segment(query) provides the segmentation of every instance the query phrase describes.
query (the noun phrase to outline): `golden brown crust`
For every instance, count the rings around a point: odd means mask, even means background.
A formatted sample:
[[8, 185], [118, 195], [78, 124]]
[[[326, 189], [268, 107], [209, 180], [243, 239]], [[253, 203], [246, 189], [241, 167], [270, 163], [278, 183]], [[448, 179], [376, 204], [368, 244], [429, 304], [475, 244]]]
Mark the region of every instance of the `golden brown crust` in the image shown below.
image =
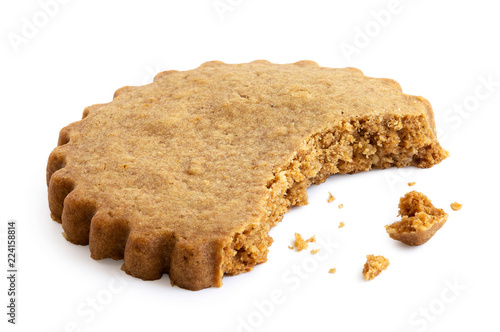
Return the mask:
[[399, 215], [402, 216], [402, 220], [385, 226], [386, 230], [390, 237], [411, 246], [417, 246], [425, 243], [443, 226], [447, 219], [448, 215], [441, 209], [435, 208], [427, 197], [423, 194], [417, 191], [413, 191], [408, 193], [400, 199], [399, 208]]
[[405, 95], [393, 80], [369, 78], [354, 68], [338, 69], [324, 68], [311, 61], [282, 65], [261, 61], [231, 66], [214, 60], [188, 72], [170, 71], [157, 74], [153, 83], [139, 87], [125, 87], [117, 90], [112, 102], [90, 106], [84, 110], [83, 119], [62, 129], [57, 147], [50, 156], [47, 167], [49, 204], [53, 219], [61, 223], [68, 241], [78, 244], [90, 244], [91, 257], [124, 259], [123, 269], [131, 275], [145, 279], [155, 279], [167, 272], [173, 284], [192, 290], [221, 285], [223, 276], [249, 271], [257, 264], [265, 262], [272, 240], [268, 233], [282, 218], [291, 206], [307, 204], [306, 187], [322, 182], [333, 173], [354, 173], [379, 168], [408, 166], [430, 167], [446, 158], [447, 154], [437, 142], [431, 108], [423, 98]]

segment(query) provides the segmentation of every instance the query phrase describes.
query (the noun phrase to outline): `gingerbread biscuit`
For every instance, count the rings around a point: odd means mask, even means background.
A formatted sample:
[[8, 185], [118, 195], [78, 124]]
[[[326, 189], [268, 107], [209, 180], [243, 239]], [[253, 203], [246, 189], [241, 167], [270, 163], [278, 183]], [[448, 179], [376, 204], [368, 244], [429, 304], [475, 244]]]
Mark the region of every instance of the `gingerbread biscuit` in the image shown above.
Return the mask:
[[447, 221], [448, 215], [444, 210], [436, 208], [424, 194], [416, 191], [411, 191], [400, 198], [399, 207], [399, 212], [398, 216], [402, 216], [401, 221], [385, 226], [386, 230], [390, 237], [411, 246], [417, 246], [426, 243]]
[[89, 245], [92, 259], [124, 259], [123, 270], [132, 275], [147, 280], [157, 279], [168, 272], [172, 284], [192, 290], [221, 285], [223, 276], [250, 271], [257, 264], [265, 262], [272, 239], [267, 233], [291, 206], [307, 204], [306, 187], [325, 181], [330, 174], [340, 174], [411, 165], [426, 169], [442, 161], [447, 155], [437, 141], [433, 113], [429, 102], [423, 98], [403, 94], [398, 83], [392, 80], [366, 77], [355, 68], [335, 69], [321, 67], [309, 60], [285, 65], [257, 61], [231, 65], [212, 61], [190, 71], [170, 71], [159, 73], [153, 83], [138, 87], [124, 87], [116, 91], [112, 102], [86, 107], [82, 119], [61, 129], [58, 146], [50, 155], [47, 168], [49, 204], [53, 219], [61, 223], [67, 240], [76, 244]]

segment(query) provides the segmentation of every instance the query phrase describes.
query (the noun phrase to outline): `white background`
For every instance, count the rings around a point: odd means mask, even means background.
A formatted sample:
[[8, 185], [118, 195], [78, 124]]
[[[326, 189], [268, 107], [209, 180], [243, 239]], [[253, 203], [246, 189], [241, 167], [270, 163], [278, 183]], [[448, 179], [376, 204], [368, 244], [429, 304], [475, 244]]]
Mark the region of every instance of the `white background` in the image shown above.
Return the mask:
[[[498, 134], [500, 97], [500, 55], [498, 7], [492, 0], [461, 1], [403, 0], [325, 1], [203, 0], [198, 1], [69, 1], [1, 1], [0, 122], [1, 147], [0, 174], [1, 267], [6, 272], [6, 223], [10, 218], [18, 221], [18, 325], [12, 326], [6, 322], [7, 285], [5, 276], [0, 283], [1, 331], [167, 331], [298, 331], [305, 330], [330, 331], [499, 331], [500, 289], [498, 280], [499, 224]], [[168, 275], [152, 283], [133, 278], [120, 271], [121, 262], [91, 260], [88, 247], [72, 245], [61, 236], [61, 226], [49, 218], [45, 178], [46, 161], [62, 127], [79, 119], [85, 106], [109, 101], [117, 87], [148, 83], [159, 70], [190, 70], [211, 59], [240, 64], [257, 58], [285, 64], [308, 58], [328, 67], [358, 67], [368, 76], [393, 78], [401, 84], [405, 93], [425, 96], [433, 106], [442, 145], [451, 152], [449, 158], [431, 169], [406, 168], [332, 177], [325, 183], [309, 189], [310, 205], [293, 209], [271, 233], [274, 240], [266, 263], [243, 275], [224, 278], [224, 287], [193, 292], [170, 286]], [[383, 225], [396, 221], [398, 197], [413, 189], [425, 192], [435, 205], [450, 213], [449, 220], [431, 241], [420, 247], [410, 248], [388, 238]], [[387, 271], [371, 282], [364, 282], [361, 272], [367, 254], [383, 254], [392, 261]], [[324, 240], [318, 255], [289, 250], [294, 232]], [[455, 201], [465, 204], [460, 212], [451, 211], [450, 204]], [[329, 190], [338, 199], [330, 205], [326, 201]], [[327, 272], [332, 266], [338, 269], [334, 276]], [[347, 225], [340, 230], [337, 226], [341, 220]], [[418, 183], [413, 188], [406, 185], [411, 181]]]

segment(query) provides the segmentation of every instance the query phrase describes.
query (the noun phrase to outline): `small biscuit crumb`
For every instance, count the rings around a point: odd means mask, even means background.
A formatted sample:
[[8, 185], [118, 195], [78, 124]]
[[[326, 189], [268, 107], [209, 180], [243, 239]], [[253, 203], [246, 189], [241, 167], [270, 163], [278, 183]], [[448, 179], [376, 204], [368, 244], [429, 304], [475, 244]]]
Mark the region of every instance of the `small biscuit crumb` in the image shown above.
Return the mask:
[[336, 270], [336, 268], [332, 268], [330, 269], [329, 269], [328, 273], [333, 274], [335, 274]]
[[343, 207], [343, 204], [339, 204], [338, 207], [340, 209], [344, 208]]
[[389, 265], [389, 260], [382, 256], [366, 255], [367, 260], [364, 266], [363, 273], [366, 281], [371, 280], [375, 278], [377, 276], [384, 270], [386, 270]]
[[312, 249], [310, 253], [314, 255], [318, 253], [320, 249], [314, 249], [313, 251]]
[[409, 181], [408, 186], [413, 186], [417, 183], [415, 182], [410, 182]]
[[299, 233], [295, 233], [295, 240], [294, 245], [297, 251], [299, 251], [307, 249], [308, 247], [307, 240], [306, 242], [303, 238]]
[[458, 202], [454, 202], [450, 204], [450, 206], [453, 211], [457, 211], [461, 209], [463, 205], [464, 204], [456, 203]]
[[[306, 240], [304, 240], [302, 236], [298, 233], [295, 233], [295, 240], [294, 244], [296, 250], [299, 251], [306, 250], [308, 247], [308, 243], [315, 242], [316, 242], [315, 236], [314, 235], [308, 239]], [[291, 249], [295, 248], [291, 246], [290, 246], [288, 247]]]
[[328, 191], [329, 196], [327, 202], [330, 203], [334, 201], [335, 199], [335, 197], [329, 192]]
[[345, 224], [344, 222], [340, 222], [338, 228], [342, 228], [346, 225]]

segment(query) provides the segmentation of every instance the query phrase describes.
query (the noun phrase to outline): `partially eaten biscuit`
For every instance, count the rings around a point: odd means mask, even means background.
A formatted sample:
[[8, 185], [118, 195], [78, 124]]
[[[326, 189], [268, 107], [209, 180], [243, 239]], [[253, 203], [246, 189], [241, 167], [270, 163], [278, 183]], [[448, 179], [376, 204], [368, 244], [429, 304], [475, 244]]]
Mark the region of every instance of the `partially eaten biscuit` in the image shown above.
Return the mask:
[[411, 191], [400, 199], [398, 216], [402, 216], [401, 221], [385, 226], [386, 230], [390, 237], [411, 246], [417, 246], [425, 243], [443, 226], [447, 219], [448, 215], [444, 210], [435, 207], [425, 195], [416, 191]]
[[338, 69], [322, 67], [311, 61], [301, 61], [294, 64], [272, 64], [265, 60], [243, 64], [205, 63], [201, 67], [187, 71], [168, 71], [158, 74], [152, 83], [138, 87], [124, 87], [116, 91], [112, 102], [86, 107], [82, 119], [62, 129], [57, 147], [50, 155], [47, 167], [48, 197], [52, 218], [61, 223], [66, 239], [75, 244], [88, 245], [93, 259], [123, 259], [123, 270], [133, 276], [147, 280], [160, 279], [164, 273], [169, 275], [171, 283], [190, 290], [222, 286], [222, 277], [244, 273], [265, 262], [272, 242], [269, 232], [291, 207], [307, 204], [307, 186], [324, 182], [332, 174], [349, 174], [392, 167], [413, 166], [427, 168], [439, 163], [449, 155], [438, 143], [432, 106], [422, 97], [404, 94], [399, 84], [391, 79], [372, 78], [353, 68]]

